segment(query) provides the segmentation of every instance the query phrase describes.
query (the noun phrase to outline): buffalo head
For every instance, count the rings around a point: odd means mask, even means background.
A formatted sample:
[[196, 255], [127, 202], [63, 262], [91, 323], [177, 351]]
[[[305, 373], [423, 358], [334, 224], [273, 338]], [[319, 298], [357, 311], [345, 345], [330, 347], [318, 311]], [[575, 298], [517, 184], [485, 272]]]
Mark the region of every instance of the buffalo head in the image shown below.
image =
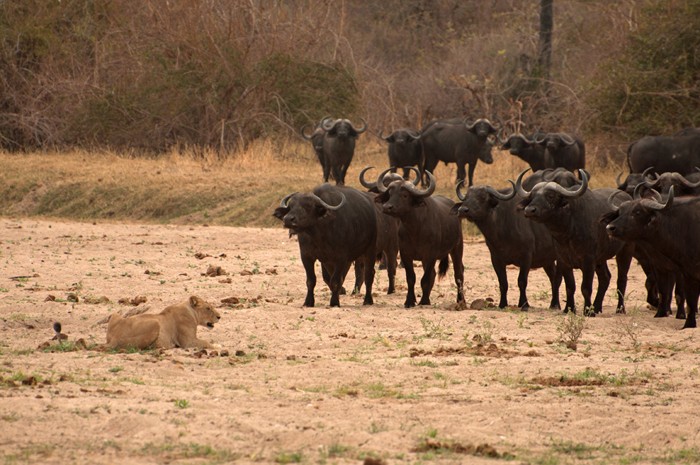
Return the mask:
[[284, 197], [281, 202], [279, 207], [275, 209], [272, 215], [283, 221], [284, 227], [294, 231], [305, 230], [313, 227], [321, 220], [326, 217], [331, 213], [340, 209], [346, 202], [345, 196], [341, 193], [338, 205], [330, 205], [318, 196], [312, 193], [293, 193]]
[[567, 206], [570, 200], [580, 197], [586, 192], [588, 185], [588, 176], [584, 170], [579, 170], [579, 175], [581, 178], [581, 185], [567, 188], [553, 181], [543, 181], [538, 183], [528, 192], [522, 186], [522, 178], [529, 169], [526, 169], [519, 175], [515, 184], [515, 190], [523, 199], [518, 205], [518, 209], [523, 210], [526, 217], [536, 221], [543, 222], [558, 214], [559, 210]]
[[451, 210], [451, 213], [458, 214], [460, 218], [465, 218], [472, 222], [481, 220], [486, 218], [494, 208], [498, 205], [500, 201], [506, 201], [512, 199], [516, 193], [514, 186], [510, 193], [502, 193], [490, 186], [473, 186], [469, 187], [466, 193], [462, 193], [463, 179], [456, 185], [456, 192], [457, 196], [461, 202], [454, 205]]
[[363, 125], [361, 128], [357, 128], [347, 119], [332, 119], [328, 118], [323, 121], [320, 126], [326, 133], [329, 137], [346, 138], [355, 138], [367, 130], [367, 124], [362, 118]]
[[[362, 169], [359, 175], [360, 184], [370, 192], [378, 193], [380, 192], [377, 186], [377, 182], [371, 182], [366, 180], [364, 176], [367, 171], [374, 168], [373, 166], [369, 166]], [[388, 186], [391, 182], [399, 180], [405, 180], [402, 176], [394, 172], [389, 172], [381, 178], [385, 186]], [[420, 181], [420, 173], [416, 168], [411, 166], [403, 169], [415, 171], [417, 178], [412, 182], [416, 186]], [[397, 167], [392, 167], [388, 169], [394, 171]]]
[[394, 131], [387, 136], [383, 136], [383, 132], [380, 130], [379, 137], [390, 144], [405, 145], [416, 142], [420, 140], [420, 134], [416, 131], [412, 129], [408, 128], [402, 128]]
[[574, 145], [576, 141], [573, 137], [568, 134], [564, 133], [548, 133], [541, 135], [535, 139], [536, 143], [542, 146], [547, 148], [551, 152], [555, 152], [566, 146]]
[[609, 236], [624, 240], [634, 240], [643, 239], [651, 231], [658, 227], [659, 221], [658, 217], [659, 213], [670, 208], [672, 206], [674, 198], [674, 187], [672, 186], [669, 191], [667, 199], [664, 203], [659, 193], [654, 191], [652, 198], [641, 198], [639, 190], [636, 190], [634, 200], [624, 202], [617, 207], [609, 214], [603, 217], [602, 222], [607, 223], [606, 230]]
[[393, 216], [400, 217], [408, 213], [413, 207], [424, 205], [424, 199], [430, 196], [435, 191], [436, 185], [435, 177], [428, 171], [425, 172], [428, 178], [428, 186], [424, 189], [418, 188], [415, 182], [399, 179], [393, 181], [385, 185], [384, 178], [391, 169], [387, 169], [378, 176], [376, 186], [380, 194], [375, 198], [375, 202], [382, 204], [383, 213]]

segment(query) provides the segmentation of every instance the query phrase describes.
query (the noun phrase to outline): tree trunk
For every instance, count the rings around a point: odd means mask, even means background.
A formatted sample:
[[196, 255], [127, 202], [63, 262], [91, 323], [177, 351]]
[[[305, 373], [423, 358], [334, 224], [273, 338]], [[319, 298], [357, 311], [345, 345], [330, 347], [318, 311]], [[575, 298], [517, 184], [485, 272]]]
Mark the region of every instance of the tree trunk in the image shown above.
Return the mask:
[[545, 82], [545, 87], [548, 87], [546, 83], [550, 77], [552, 46], [553, 16], [553, 0], [541, 0], [540, 9], [539, 51], [538, 62], [541, 77]]

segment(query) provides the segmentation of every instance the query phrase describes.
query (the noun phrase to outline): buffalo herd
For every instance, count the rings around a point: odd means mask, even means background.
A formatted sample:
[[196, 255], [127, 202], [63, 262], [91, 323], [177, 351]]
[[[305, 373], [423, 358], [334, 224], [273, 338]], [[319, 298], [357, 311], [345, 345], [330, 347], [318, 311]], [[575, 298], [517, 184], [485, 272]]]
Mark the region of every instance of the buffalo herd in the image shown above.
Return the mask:
[[[612, 277], [607, 262], [616, 259], [617, 312], [624, 313], [628, 270], [634, 257], [646, 274], [647, 302], [657, 309], [656, 317], [672, 316], [671, 303], [675, 294], [676, 318], [685, 320], [684, 328], [695, 328], [700, 284], [700, 129], [688, 128], [670, 136], [644, 137], [632, 143], [626, 153], [630, 174], [614, 188], [589, 188], [590, 173], [585, 170], [585, 144], [577, 136], [561, 132], [501, 135], [502, 128], [485, 118], [470, 121], [455, 119], [434, 121], [420, 129], [402, 128], [379, 137], [388, 143], [389, 168], [380, 172], [375, 182], [366, 180], [367, 166], [358, 177], [366, 192], [345, 186], [345, 175], [353, 155], [356, 138], [368, 128], [366, 123], [359, 129], [348, 120], [325, 117], [309, 132], [302, 127], [302, 136], [310, 141], [323, 169], [323, 184], [308, 192], [286, 194], [274, 214], [298, 240], [308, 288], [304, 306], [314, 306], [315, 262], [320, 261], [323, 280], [331, 290], [330, 306], [339, 306], [345, 278], [354, 262], [356, 279], [354, 292], [365, 286], [364, 305], [371, 305], [376, 261], [380, 258], [389, 278], [388, 293], [393, 293], [398, 256], [405, 273], [407, 288], [404, 306], [429, 305], [436, 274], [445, 276], [452, 262], [458, 305], [465, 304], [462, 218], [474, 224], [483, 235], [499, 285], [499, 308], [508, 307], [506, 266], [518, 266], [519, 309], [528, 310], [527, 286], [530, 269], [543, 268], [551, 283], [551, 309], [562, 309], [558, 292], [563, 279], [567, 296], [562, 310], [576, 312], [574, 268], [580, 270], [584, 315], [593, 316], [602, 311], [604, 298]], [[531, 165], [505, 188], [472, 184], [476, 162], [493, 163], [491, 151], [495, 144]], [[439, 161], [457, 164], [456, 201], [434, 193], [437, 185], [433, 171]], [[422, 263], [421, 295], [416, 297], [414, 260]], [[596, 293], [593, 288], [593, 276], [597, 277]], [[328, 183], [330, 176], [337, 182], [335, 186]]]

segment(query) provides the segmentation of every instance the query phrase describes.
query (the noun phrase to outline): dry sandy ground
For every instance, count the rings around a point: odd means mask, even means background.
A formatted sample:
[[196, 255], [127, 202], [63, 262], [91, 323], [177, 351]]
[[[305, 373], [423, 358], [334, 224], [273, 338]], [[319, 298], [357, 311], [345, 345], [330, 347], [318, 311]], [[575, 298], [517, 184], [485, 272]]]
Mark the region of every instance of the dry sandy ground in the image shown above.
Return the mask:
[[[73, 223], [0, 218], [0, 452], [5, 463], [376, 463], [636, 463], [696, 463], [700, 459], [699, 340], [697, 330], [680, 330], [682, 321], [655, 318], [645, 305], [641, 270], [634, 264], [629, 289], [629, 314], [615, 315], [611, 289], [603, 315], [588, 320], [575, 352], [558, 341], [578, 320], [547, 309], [549, 294], [544, 273], [539, 269], [531, 274], [531, 312], [492, 309], [455, 311], [452, 274], [435, 285], [432, 307], [405, 310], [403, 269], [398, 271], [399, 294], [385, 296], [387, 281], [383, 272], [378, 274], [374, 307], [363, 307], [361, 297], [341, 296], [341, 308], [328, 308], [329, 292], [321, 284], [317, 289], [317, 308], [302, 308], [306, 285], [296, 243], [283, 229]], [[90, 346], [104, 342], [106, 326], [97, 322], [111, 313], [129, 309], [118, 300], [144, 296], [152, 312], [185, 299], [193, 293], [215, 303], [224, 317], [213, 330], [199, 329], [199, 335], [226, 350], [205, 354], [178, 349], [164, 352], [118, 353], [71, 349], [80, 337]], [[484, 242], [472, 241], [465, 244], [466, 299], [497, 298], [497, 285]], [[69, 342], [46, 350], [37, 348], [53, 336], [52, 322], [61, 321]], [[209, 277], [203, 275], [209, 266], [220, 266], [228, 275]], [[511, 283], [510, 302], [517, 300], [517, 289]], [[516, 269], [508, 271], [514, 283]]]

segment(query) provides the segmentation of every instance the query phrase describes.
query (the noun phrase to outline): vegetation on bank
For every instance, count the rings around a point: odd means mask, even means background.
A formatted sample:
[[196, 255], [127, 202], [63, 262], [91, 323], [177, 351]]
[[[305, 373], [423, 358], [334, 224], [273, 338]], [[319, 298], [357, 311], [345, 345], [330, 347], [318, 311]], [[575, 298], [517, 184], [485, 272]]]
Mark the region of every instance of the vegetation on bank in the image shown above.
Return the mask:
[[[235, 226], [279, 226], [279, 221], [270, 215], [285, 195], [292, 192], [309, 190], [322, 182], [321, 169], [308, 143], [266, 139], [230, 156], [221, 157], [214, 151], [188, 150], [151, 158], [122, 155], [112, 152], [90, 152], [83, 150], [16, 154], [0, 153], [0, 216], [48, 217], [84, 221], [117, 221], [189, 224], [215, 224]], [[515, 178], [528, 165], [506, 152], [494, 151], [494, 164], [477, 164], [474, 182], [499, 187], [508, 187], [507, 180]], [[378, 167], [367, 174], [370, 179], [387, 166], [386, 145], [368, 134], [360, 139], [357, 153], [348, 172], [348, 185], [361, 189], [358, 179], [359, 171], [366, 166]], [[614, 186], [615, 175], [623, 169], [621, 163], [609, 162], [606, 166], [596, 163], [590, 165], [593, 187]], [[438, 183], [437, 193], [454, 199], [455, 164], [440, 164], [435, 171]]]

